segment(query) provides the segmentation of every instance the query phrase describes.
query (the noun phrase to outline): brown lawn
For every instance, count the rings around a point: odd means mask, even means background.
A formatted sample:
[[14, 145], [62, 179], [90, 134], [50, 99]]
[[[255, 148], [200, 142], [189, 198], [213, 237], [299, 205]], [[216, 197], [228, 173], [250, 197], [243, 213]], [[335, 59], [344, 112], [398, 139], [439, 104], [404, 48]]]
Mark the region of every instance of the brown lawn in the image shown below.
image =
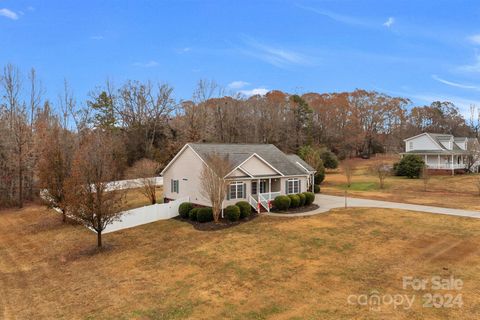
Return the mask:
[[[233, 228], [212, 232], [197, 231], [189, 224], [175, 220], [163, 221], [105, 235], [106, 251], [94, 252], [95, 235], [81, 226], [61, 224], [59, 216], [43, 207], [32, 205], [20, 210], [0, 211], [0, 318], [11, 319], [328, 319], [475, 319], [480, 317], [480, 220], [382, 209], [358, 209], [338, 210], [308, 218], [279, 218], [263, 216]], [[347, 304], [347, 297], [352, 294], [369, 294], [374, 290], [382, 294], [416, 294], [416, 299], [411, 310], [384, 305], [379, 311], [370, 311], [368, 307]], [[436, 275], [447, 278], [452, 275], [463, 280], [463, 289], [459, 291], [430, 291], [420, 292], [402, 289], [402, 276], [429, 278]], [[462, 308], [422, 308], [421, 295], [428, 293], [462, 293], [464, 304]]]
[[[356, 158], [355, 163], [356, 167], [348, 194], [355, 197], [375, 199], [399, 202], [456, 208], [463, 209], [480, 210], [480, 196], [477, 186], [480, 181], [480, 175], [475, 174], [431, 176], [427, 187], [427, 191], [424, 191], [424, 184], [422, 179], [411, 179], [393, 176], [386, 179], [386, 185], [384, 189], [379, 189], [379, 182], [378, 177], [368, 171], [369, 166], [373, 163], [374, 159], [365, 160]], [[322, 184], [321, 189], [322, 193], [337, 195], [343, 195], [346, 189], [346, 180], [341, 168], [327, 173], [325, 180]], [[387, 158], [390, 163], [398, 161], [398, 157], [391, 156]]]
[[[125, 207], [125, 210], [136, 208], [144, 206], [151, 205], [151, 202], [145, 196], [142, 192], [142, 189], [138, 188], [139, 189], [129, 189], [126, 191], [124, 209]], [[162, 203], [163, 201], [163, 187], [159, 186], [156, 190], [157, 203]]]

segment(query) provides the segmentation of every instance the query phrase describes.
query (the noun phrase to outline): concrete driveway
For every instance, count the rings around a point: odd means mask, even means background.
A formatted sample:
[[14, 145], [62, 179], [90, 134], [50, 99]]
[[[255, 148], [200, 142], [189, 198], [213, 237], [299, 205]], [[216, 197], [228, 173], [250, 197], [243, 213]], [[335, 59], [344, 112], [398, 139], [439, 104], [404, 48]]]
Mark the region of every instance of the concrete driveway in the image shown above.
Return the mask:
[[[430, 206], [418, 205], [402, 203], [365, 199], [347, 197], [347, 207], [370, 207], [379, 208], [400, 209], [414, 211], [457, 216], [476, 218], [480, 218], [480, 212], [476, 211], [456, 209], [447, 208]], [[316, 210], [309, 212], [294, 214], [280, 214], [270, 213], [267, 215], [276, 216], [290, 217], [295, 216], [308, 216], [326, 212], [334, 208], [345, 208], [345, 197], [320, 194], [316, 194], [315, 202], [320, 208]]]

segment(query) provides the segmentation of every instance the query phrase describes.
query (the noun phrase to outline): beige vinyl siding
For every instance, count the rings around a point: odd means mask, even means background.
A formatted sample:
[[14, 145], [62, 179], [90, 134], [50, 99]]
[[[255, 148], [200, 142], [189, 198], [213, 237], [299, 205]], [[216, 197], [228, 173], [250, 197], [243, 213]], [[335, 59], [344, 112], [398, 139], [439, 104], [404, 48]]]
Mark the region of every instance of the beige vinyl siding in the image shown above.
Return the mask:
[[[186, 196], [190, 196], [190, 201], [197, 204], [207, 206], [211, 203], [201, 195], [201, 189], [200, 176], [204, 165], [201, 159], [194, 153], [190, 147], [187, 147], [177, 158], [163, 174], [164, 180], [164, 197], [171, 199], [178, 199]], [[179, 192], [175, 193], [171, 191], [171, 180], [179, 180]]]
[[278, 175], [278, 173], [269, 166], [263, 161], [258, 158], [254, 155], [243, 164], [242, 163], [241, 168], [243, 168], [248, 172], [254, 176], [269, 175]]

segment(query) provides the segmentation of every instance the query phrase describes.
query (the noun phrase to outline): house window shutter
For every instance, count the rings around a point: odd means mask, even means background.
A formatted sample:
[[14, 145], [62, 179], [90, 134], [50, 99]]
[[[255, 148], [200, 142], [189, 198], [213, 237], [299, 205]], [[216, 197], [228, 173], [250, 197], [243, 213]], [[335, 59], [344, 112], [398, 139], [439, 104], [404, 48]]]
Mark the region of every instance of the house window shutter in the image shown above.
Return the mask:
[[301, 180], [299, 180], [299, 185], [298, 183], [299, 188], [298, 189], [298, 193], [301, 193], [302, 191], [301, 184]]
[[286, 180], [285, 183], [285, 194], [288, 194], [288, 180]]
[[177, 180], [177, 188], [176, 189], [178, 194], [179, 192], [179, 180]]
[[246, 195], [246, 183], [243, 183], [243, 198], [247, 198]]
[[227, 190], [227, 200], [231, 200], [230, 199], [231, 185], [228, 185]]
[[171, 179], [171, 186], [170, 184], [171, 189], [170, 190], [172, 194], [174, 191], [174, 181], [175, 180]]

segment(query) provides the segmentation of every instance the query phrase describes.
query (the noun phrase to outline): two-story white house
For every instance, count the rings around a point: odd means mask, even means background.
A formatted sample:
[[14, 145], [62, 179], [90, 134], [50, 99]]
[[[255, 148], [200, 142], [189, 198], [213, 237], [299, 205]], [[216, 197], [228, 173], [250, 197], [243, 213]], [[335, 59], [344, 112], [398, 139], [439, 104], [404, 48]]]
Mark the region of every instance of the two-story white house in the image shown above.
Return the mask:
[[400, 155], [414, 154], [422, 157], [428, 168], [435, 170], [447, 170], [453, 174], [457, 171], [464, 171], [468, 169], [474, 171], [478, 171], [478, 161], [472, 165], [468, 164], [472, 157], [472, 152], [478, 152], [479, 143], [477, 138], [458, 137], [448, 134], [423, 133], [404, 140], [405, 144], [405, 152]]

